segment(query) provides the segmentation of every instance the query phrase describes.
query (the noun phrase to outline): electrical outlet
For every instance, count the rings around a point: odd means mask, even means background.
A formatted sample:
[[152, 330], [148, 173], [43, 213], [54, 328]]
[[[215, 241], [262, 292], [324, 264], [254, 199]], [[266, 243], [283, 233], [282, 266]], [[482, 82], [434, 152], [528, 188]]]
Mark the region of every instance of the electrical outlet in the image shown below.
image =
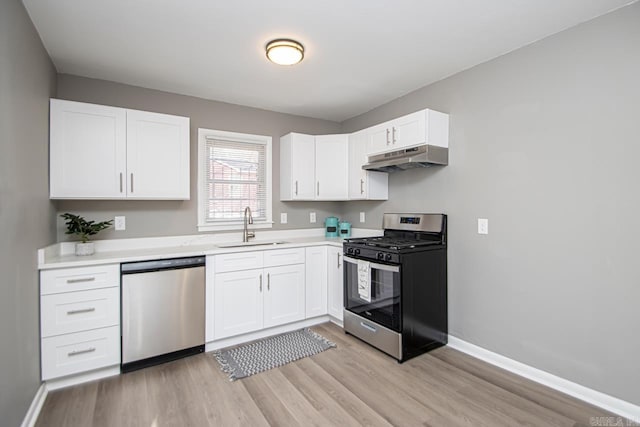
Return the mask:
[[359, 217], [359, 221], [362, 223], [366, 222], [365, 221], [365, 212], [360, 212]]
[[122, 231], [126, 230], [126, 223], [125, 216], [115, 216], [114, 218], [114, 222], [115, 230], [118, 231]]
[[287, 222], [287, 213], [281, 213], [280, 219], [280, 223], [282, 224], [286, 224]]
[[316, 213], [314, 212], [310, 212], [310, 217], [309, 215], [310, 221], [310, 223], [316, 223]]
[[488, 219], [482, 218], [478, 218], [478, 234], [488, 234]]

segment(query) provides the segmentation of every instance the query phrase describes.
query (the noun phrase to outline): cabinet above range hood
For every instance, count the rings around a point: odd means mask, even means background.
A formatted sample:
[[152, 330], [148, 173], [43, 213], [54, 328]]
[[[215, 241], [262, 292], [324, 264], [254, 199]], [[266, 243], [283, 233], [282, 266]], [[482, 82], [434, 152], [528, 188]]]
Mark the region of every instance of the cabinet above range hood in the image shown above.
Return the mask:
[[368, 163], [362, 166], [364, 170], [384, 172], [394, 172], [408, 169], [429, 167], [435, 165], [448, 165], [448, 148], [434, 145], [425, 144], [417, 147], [408, 148], [369, 156]]

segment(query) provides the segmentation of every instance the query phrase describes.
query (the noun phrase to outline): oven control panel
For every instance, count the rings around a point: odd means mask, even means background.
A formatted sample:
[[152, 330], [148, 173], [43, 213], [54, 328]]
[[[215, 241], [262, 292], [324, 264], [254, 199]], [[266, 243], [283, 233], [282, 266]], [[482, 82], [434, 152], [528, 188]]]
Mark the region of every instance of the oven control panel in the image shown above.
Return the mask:
[[399, 255], [400, 254], [386, 251], [383, 251], [378, 248], [369, 248], [345, 247], [344, 250], [345, 255], [365, 260], [376, 262], [376, 261], [385, 263], [394, 264], [399, 264]]

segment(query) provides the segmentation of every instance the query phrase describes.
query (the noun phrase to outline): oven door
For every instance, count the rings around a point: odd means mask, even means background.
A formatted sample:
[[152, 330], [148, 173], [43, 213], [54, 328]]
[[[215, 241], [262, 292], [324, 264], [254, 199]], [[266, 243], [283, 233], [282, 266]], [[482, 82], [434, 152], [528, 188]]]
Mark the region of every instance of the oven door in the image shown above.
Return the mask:
[[344, 272], [345, 309], [395, 331], [401, 332], [401, 317], [400, 296], [401, 282], [399, 265], [388, 265], [369, 262], [370, 280], [369, 292], [365, 292], [365, 297], [359, 287], [358, 259], [344, 256]]

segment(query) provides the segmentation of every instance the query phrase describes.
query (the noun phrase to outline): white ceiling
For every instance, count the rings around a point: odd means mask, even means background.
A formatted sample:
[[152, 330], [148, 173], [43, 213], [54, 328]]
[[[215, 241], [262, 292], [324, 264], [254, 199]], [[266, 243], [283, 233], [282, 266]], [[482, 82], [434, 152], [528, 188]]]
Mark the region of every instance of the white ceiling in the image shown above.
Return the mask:
[[[28, 11], [58, 72], [90, 77], [305, 116], [343, 121], [428, 84], [632, 2], [628, 0], [394, 0], [235, 0], [23, 0]], [[267, 61], [264, 52], [266, 41], [283, 37], [296, 39], [306, 47], [305, 61], [294, 67], [277, 66]]]

